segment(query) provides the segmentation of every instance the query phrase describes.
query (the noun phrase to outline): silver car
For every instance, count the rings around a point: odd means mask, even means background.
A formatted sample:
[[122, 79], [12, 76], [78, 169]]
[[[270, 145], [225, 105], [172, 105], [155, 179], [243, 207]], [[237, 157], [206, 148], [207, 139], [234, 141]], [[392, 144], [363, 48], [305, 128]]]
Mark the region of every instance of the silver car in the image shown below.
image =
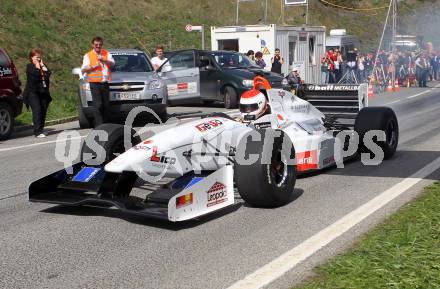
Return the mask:
[[[109, 118], [112, 121], [124, 120], [130, 111], [134, 108], [140, 106], [145, 106], [150, 108], [156, 112], [162, 120], [165, 120], [167, 115], [167, 94], [166, 87], [163, 81], [154, 70], [148, 57], [143, 51], [135, 49], [108, 49], [108, 51], [113, 57], [115, 61], [115, 65], [112, 69], [112, 80], [109, 84], [110, 94], [109, 98], [110, 106]], [[89, 84], [86, 80], [81, 72], [80, 68], [73, 68], [72, 73], [79, 76], [79, 95], [80, 99], [79, 116], [80, 128], [88, 128], [93, 126], [93, 106], [92, 97]]]

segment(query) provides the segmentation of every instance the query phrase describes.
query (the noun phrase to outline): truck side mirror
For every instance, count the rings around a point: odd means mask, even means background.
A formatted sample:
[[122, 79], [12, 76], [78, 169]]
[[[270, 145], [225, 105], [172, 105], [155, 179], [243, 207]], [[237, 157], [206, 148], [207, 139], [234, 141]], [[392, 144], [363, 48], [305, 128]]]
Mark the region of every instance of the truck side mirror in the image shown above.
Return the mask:
[[205, 68], [207, 71], [211, 71], [215, 70], [215, 67], [213, 65], [209, 64], [205, 66]]

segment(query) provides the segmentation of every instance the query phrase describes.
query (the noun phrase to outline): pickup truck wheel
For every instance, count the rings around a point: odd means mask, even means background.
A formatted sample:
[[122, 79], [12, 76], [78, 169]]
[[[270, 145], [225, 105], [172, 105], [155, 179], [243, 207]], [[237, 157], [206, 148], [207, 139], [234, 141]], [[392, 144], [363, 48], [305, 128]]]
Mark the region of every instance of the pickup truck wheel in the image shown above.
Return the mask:
[[79, 125], [81, 129], [91, 128], [92, 126], [92, 120], [87, 117], [84, 112], [81, 106], [80, 105], [78, 109], [79, 113]]
[[397, 149], [399, 134], [399, 130], [397, 118], [393, 110], [387, 107], [366, 107], [361, 110], [356, 117], [354, 129], [359, 134], [359, 146], [358, 153], [366, 153], [375, 154], [368, 149], [364, 143], [364, 138], [366, 133], [371, 130], [380, 130], [385, 132], [386, 139], [383, 141], [372, 140], [384, 151], [384, 159], [388, 159], [392, 157]]
[[[124, 125], [108, 123], [105, 123], [95, 128], [86, 138], [83, 144], [81, 152], [81, 160], [87, 163], [91, 159], [93, 160], [98, 158], [98, 159], [103, 161], [102, 165], [109, 162], [125, 151], [124, 138]], [[126, 146], [131, 147], [141, 142], [140, 137], [136, 135], [134, 129], [131, 129], [131, 136], [130, 143]], [[97, 135], [93, 133], [95, 131], [102, 131], [106, 133], [107, 137], [107, 141], [100, 140]], [[96, 149], [100, 147], [103, 149]]]
[[238, 101], [237, 97], [237, 93], [235, 89], [233, 87], [227, 86], [224, 91], [224, 98], [225, 108], [230, 109], [238, 108], [237, 107]]
[[0, 102], [0, 140], [4, 140], [8, 138], [12, 132], [14, 125], [14, 119], [11, 106], [7, 103], [3, 102]]
[[[258, 161], [250, 165], [240, 164], [240, 158], [236, 158], [237, 162], [235, 166], [235, 183], [242, 199], [252, 206], [261, 207], [276, 207], [284, 205], [290, 202], [298, 196], [299, 192], [294, 189], [296, 178], [296, 166], [293, 159], [295, 155], [295, 150], [293, 145], [288, 136], [281, 132], [281, 136], [274, 138], [273, 147], [264, 148], [264, 138], [270, 137], [269, 130], [257, 130], [262, 136], [261, 141], [247, 141], [247, 137], [243, 137], [240, 141], [237, 148], [237, 155], [244, 152], [245, 160], [250, 154], [259, 156]], [[267, 155], [268, 162], [262, 163], [263, 157], [263, 153]]]

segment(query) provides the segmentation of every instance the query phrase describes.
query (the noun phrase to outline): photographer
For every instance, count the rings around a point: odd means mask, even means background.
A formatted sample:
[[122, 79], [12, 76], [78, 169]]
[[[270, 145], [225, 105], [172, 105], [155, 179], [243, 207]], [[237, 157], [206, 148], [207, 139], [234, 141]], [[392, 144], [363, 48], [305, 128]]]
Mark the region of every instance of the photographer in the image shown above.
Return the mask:
[[29, 55], [30, 64], [27, 64], [26, 71], [27, 79], [25, 89], [23, 95], [24, 102], [26, 106], [31, 108], [35, 137], [40, 138], [46, 137], [43, 131], [48, 107], [52, 99], [49, 90], [49, 79], [52, 72], [47, 68], [42, 59], [43, 52], [38, 49], [32, 49]]

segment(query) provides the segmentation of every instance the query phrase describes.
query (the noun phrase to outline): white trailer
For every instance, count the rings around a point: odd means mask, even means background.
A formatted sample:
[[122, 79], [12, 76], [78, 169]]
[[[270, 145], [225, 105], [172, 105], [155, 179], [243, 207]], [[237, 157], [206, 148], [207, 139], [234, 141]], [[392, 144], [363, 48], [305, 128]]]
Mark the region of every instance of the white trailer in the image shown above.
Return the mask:
[[282, 72], [285, 76], [294, 68], [298, 68], [302, 78], [307, 83], [321, 83], [320, 61], [325, 52], [325, 40], [326, 28], [322, 26], [305, 26], [301, 27], [289, 26], [282, 26], [274, 24], [268, 25], [255, 25], [237, 26], [211, 27], [211, 46], [212, 50], [232, 50], [245, 53], [250, 50], [263, 52], [263, 58], [267, 65], [264, 69], [271, 70], [271, 59], [274, 54], [275, 48], [279, 48], [283, 56], [285, 61], [282, 67]]

